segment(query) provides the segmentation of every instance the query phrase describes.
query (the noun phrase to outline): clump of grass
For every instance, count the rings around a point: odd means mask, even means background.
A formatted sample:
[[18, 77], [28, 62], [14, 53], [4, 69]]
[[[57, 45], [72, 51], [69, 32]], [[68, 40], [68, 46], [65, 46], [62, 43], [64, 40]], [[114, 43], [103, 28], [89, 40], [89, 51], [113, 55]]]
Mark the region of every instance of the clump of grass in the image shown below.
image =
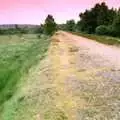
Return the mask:
[[45, 120], [68, 120], [68, 119], [64, 112], [59, 109], [55, 109], [57, 108], [50, 110], [51, 111], [46, 111], [46, 113], [44, 115]]

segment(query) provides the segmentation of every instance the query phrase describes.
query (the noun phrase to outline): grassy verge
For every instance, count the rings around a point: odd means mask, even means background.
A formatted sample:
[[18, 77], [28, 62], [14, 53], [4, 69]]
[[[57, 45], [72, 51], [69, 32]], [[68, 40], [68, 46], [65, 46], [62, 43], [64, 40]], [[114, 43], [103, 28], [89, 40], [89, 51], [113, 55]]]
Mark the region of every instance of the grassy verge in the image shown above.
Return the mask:
[[44, 54], [47, 50], [49, 44], [49, 40], [47, 36], [42, 36], [39, 40], [36, 35], [24, 35], [21, 39], [19, 36], [13, 35], [15, 36], [0, 36], [0, 110], [1, 112], [3, 108], [3, 104], [7, 101], [13, 96], [17, 89], [17, 85], [20, 81], [21, 77], [23, 77], [29, 70], [33, 65], [37, 64], [38, 61], [43, 58], [45, 54]]
[[102, 36], [93, 34], [81, 33], [83, 32], [80, 33], [72, 32], [73, 34], [85, 37], [89, 39], [91, 39], [104, 44], [111, 45], [120, 45], [120, 38], [112, 37], [106, 36]]

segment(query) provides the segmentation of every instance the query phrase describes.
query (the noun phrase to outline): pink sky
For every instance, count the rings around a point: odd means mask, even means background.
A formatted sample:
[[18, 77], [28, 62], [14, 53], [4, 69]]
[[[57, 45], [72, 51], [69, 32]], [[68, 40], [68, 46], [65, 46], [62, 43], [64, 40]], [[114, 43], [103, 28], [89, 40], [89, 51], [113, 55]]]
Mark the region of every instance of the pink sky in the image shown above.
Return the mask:
[[0, 24], [15, 24], [13, 23], [20, 24], [24, 24], [22, 23], [29, 24], [39, 24], [44, 21], [45, 17], [46, 19], [47, 14], [52, 14], [54, 17], [56, 21], [56, 22], [60, 23], [64, 22], [69, 19], [73, 19], [77, 20], [79, 19], [78, 17], [79, 13], [85, 11], [83, 10], [88, 9], [94, 6], [95, 3], [105, 1], [108, 5], [110, 7], [118, 8], [120, 5], [120, 0], [0, 0]]

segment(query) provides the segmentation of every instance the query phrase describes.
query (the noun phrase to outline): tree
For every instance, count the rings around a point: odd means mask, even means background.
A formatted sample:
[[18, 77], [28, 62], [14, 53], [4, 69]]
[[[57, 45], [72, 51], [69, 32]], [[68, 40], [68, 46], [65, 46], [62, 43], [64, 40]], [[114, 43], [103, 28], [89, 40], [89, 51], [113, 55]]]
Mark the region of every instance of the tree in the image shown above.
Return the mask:
[[96, 26], [97, 27], [101, 25], [111, 25], [113, 21], [114, 17], [116, 14], [115, 10], [113, 9], [109, 9], [105, 2], [104, 2], [100, 4], [96, 4], [92, 9], [88, 10], [87, 10], [83, 13], [82, 13], [79, 15], [80, 19], [79, 26], [80, 24], [80, 28], [83, 32], [84, 31], [88, 33], [95, 33]]
[[103, 25], [108, 25], [112, 24], [114, 18], [116, 14], [115, 10], [112, 8], [113, 9], [109, 9], [107, 5], [103, 2], [100, 7], [97, 17], [97, 24], [98, 26]]
[[44, 28], [45, 33], [49, 35], [52, 35], [57, 29], [57, 24], [56, 24], [52, 15], [48, 15], [45, 21]]
[[68, 20], [66, 23], [66, 30], [71, 31], [71, 32], [75, 31], [75, 25], [76, 25], [74, 20], [72, 19], [73, 20]]
[[102, 25], [101, 25], [97, 27], [96, 30], [96, 34], [103, 35], [108, 35], [109, 33], [109, 31], [108, 26]]
[[94, 12], [90, 10], [86, 10], [85, 12], [80, 14], [79, 17], [80, 15], [81, 21], [80, 19], [81, 26], [80, 26], [82, 31], [84, 31], [88, 33], [93, 33], [94, 32], [97, 25], [97, 22], [95, 16], [96, 18], [96, 16]]
[[113, 22], [113, 26], [112, 24], [114, 32], [115, 36], [120, 36], [120, 13], [119, 11], [115, 18]]

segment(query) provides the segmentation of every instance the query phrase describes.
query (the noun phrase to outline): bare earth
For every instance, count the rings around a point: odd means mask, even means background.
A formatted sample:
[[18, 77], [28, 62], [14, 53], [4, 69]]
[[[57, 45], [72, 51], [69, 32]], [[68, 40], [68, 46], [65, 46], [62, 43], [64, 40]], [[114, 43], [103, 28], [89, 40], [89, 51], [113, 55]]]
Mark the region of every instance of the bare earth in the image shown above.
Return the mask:
[[36, 114], [37, 120], [120, 120], [120, 48], [113, 46], [109, 46], [101, 44], [83, 37], [76, 36], [66, 32], [58, 31], [52, 38], [52, 42], [48, 52], [48, 56], [42, 62], [34, 72], [35, 76], [30, 78], [38, 80], [36, 82], [32, 82], [32, 86], [28, 87], [28, 92], [32, 91], [31, 96], [32, 98], [37, 96], [37, 100], [39, 101], [40, 106]]

